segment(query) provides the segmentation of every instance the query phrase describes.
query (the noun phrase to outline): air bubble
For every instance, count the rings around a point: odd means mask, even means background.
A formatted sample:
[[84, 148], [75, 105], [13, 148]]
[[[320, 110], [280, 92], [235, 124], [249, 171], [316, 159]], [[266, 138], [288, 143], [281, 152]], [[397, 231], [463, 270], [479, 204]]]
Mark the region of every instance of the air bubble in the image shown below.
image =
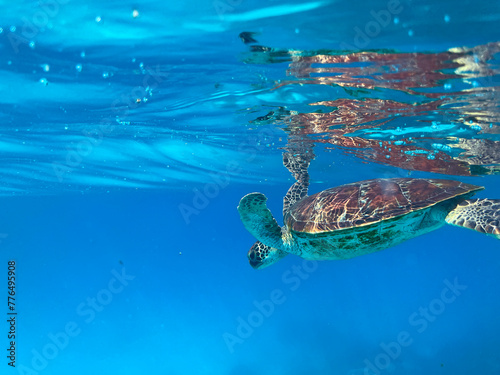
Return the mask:
[[109, 72], [103, 72], [102, 75], [102, 77], [106, 79], [107, 78], [109, 77]]
[[41, 78], [39, 81], [40, 83], [46, 86], [48, 85], [48, 82], [46, 78]]
[[81, 64], [77, 64], [75, 67], [75, 69], [78, 71], [76, 72], [81, 72], [82, 70], [82, 66]]
[[450, 22], [450, 16], [447, 14], [444, 15], [444, 20], [446, 23]]
[[393, 21], [395, 23], [393, 24], [398, 24], [399, 22], [399, 18], [397, 17], [395, 17]]
[[14, 26], [10, 26], [9, 31], [10, 29], [10, 32], [14, 33], [16, 30], [16, 26], [12, 25]]
[[49, 72], [50, 68], [51, 67], [47, 64], [43, 64], [41, 65], [42, 69], [46, 72]]
[[100, 21], [101, 23], [102, 19], [100, 16], [96, 16], [95, 18], [95, 22], [99, 23]]
[[409, 30], [408, 31], [408, 36], [412, 37], [414, 34], [413, 30], [411, 29]]
[[35, 42], [34, 41], [30, 41], [29, 43], [29, 47], [32, 49], [36, 48], [35, 47]]

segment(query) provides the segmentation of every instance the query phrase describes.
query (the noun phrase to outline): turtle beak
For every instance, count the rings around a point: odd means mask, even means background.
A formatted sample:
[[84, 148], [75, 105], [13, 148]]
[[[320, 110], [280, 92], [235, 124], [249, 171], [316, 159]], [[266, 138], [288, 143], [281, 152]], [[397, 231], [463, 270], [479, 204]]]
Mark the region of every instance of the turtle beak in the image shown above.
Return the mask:
[[254, 259], [249, 258], [249, 264], [250, 264], [252, 268], [257, 269], [261, 267], [262, 265], [262, 263], [261, 262]]

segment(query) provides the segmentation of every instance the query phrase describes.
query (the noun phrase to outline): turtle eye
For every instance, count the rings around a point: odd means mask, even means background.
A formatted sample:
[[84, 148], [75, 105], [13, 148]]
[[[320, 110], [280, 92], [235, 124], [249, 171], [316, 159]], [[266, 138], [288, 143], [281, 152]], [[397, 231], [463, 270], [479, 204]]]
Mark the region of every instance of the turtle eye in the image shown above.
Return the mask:
[[250, 265], [254, 268], [256, 268], [260, 267], [262, 260], [260, 256], [260, 253], [256, 251], [250, 250], [248, 254], [248, 257]]

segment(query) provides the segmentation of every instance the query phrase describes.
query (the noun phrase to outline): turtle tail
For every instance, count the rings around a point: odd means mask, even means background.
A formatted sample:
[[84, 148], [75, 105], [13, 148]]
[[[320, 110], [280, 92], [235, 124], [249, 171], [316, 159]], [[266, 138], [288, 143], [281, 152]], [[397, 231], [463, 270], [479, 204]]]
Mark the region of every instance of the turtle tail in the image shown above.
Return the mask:
[[459, 226], [477, 231], [494, 237], [500, 240], [500, 199], [473, 199], [471, 200], [464, 200], [454, 209], [449, 213], [445, 219], [448, 224]]

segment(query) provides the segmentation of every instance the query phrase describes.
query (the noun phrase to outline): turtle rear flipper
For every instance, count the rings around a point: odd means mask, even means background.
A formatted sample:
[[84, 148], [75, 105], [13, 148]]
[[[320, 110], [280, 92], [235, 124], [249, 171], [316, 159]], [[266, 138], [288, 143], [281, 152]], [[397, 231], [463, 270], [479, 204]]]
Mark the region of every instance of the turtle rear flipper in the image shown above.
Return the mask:
[[272, 214], [266, 205], [267, 197], [261, 193], [251, 193], [241, 198], [238, 208], [237, 207], [241, 219], [246, 229], [255, 237], [264, 244], [271, 247], [279, 249], [282, 247], [281, 229], [274, 218]]
[[471, 200], [465, 200], [449, 213], [445, 219], [448, 224], [459, 226], [474, 230], [500, 239], [500, 199], [473, 199]]

